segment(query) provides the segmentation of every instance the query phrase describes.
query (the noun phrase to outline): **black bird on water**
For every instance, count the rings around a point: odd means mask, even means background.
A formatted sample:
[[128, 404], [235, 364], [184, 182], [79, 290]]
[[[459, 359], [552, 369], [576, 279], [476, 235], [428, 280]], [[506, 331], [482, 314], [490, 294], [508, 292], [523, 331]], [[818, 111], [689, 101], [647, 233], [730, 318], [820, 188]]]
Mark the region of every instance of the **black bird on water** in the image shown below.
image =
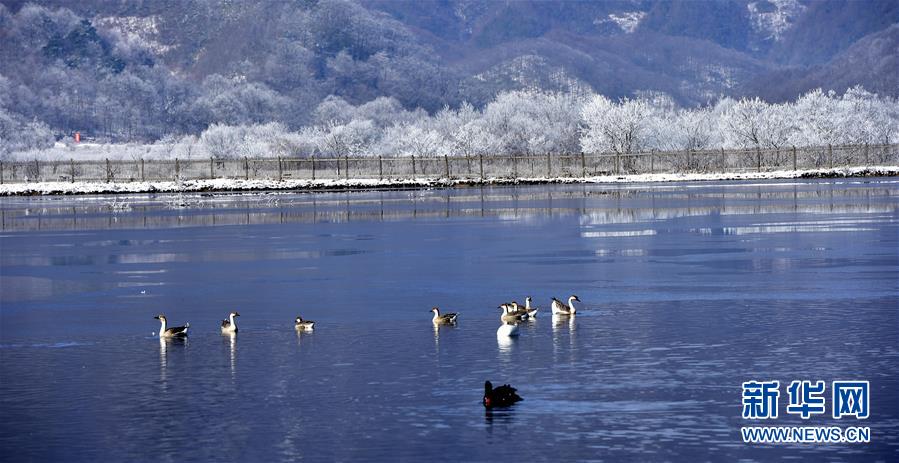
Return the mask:
[[487, 408], [502, 407], [509, 406], [519, 401], [524, 400], [516, 393], [516, 389], [507, 384], [498, 387], [494, 389], [490, 381], [485, 381], [485, 390], [482, 404]]

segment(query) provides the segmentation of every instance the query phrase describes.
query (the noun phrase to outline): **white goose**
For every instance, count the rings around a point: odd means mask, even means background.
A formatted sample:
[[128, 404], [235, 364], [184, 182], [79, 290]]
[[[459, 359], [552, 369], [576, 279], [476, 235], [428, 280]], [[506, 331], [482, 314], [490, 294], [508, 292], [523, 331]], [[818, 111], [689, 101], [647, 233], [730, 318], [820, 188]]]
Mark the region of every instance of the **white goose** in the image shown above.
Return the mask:
[[221, 332], [224, 334], [231, 334], [239, 332], [237, 327], [235, 317], [241, 316], [238, 312], [232, 311], [229, 315], [229, 320], [223, 320], [221, 324]]
[[576, 307], [574, 306], [573, 301], [581, 302], [580, 299], [575, 295], [571, 295], [568, 300], [568, 306], [566, 307], [562, 302], [555, 298], [552, 298], [552, 302], [551, 309], [554, 315], [576, 315]]
[[159, 337], [162, 338], [187, 337], [189, 327], [189, 323], [187, 323], [183, 326], [167, 328], [167, 320], [165, 314], [159, 314], [153, 318], [160, 320], [161, 326], [159, 333]]
[[497, 329], [497, 337], [513, 337], [519, 335], [519, 328], [517, 324], [509, 323], [504, 323]]

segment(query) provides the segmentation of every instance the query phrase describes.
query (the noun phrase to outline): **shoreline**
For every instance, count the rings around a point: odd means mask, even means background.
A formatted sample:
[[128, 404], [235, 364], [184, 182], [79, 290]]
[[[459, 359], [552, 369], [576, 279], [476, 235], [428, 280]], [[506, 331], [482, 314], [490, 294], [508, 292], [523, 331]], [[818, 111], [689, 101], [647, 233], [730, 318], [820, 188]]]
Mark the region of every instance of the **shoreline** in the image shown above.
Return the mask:
[[742, 180], [888, 177], [899, 176], [899, 166], [868, 166], [802, 170], [786, 170], [762, 172], [694, 173], [674, 173], [611, 175], [587, 177], [525, 178], [452, 179], [432, 178], [410, 179], [379, 179], [267, 180], [219, 179], [155, 182], [73, 182], [47, 182], [0, 184], [0, 197], [21, 196], [157, 193], [229, 192], [252, 191], [308, 191], [365, 190], [401, 188], [419, 188], [551, 184], [598, 184], [653, 183]]

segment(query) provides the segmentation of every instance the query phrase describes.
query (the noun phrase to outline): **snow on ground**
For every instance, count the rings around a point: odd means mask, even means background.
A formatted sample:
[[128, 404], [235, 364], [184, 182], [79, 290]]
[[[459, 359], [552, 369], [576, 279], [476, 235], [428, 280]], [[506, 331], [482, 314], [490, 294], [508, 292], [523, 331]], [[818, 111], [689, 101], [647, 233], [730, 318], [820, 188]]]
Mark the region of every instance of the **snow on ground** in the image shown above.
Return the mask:
[[540, 177], [513, 179], [509, 178], [467, 179], [456, 179], [450, 180], [435, 178], [407, 179], [372, 179], [306, 180], [289, 179], [281, 181], [271, 180], [217, 179], [156, 182], [99, 183], [93, 182], [49, 182], [0, 184], [0, 196], [28, 195], [136, 193], [169, 193], [220, 191], [355, 189], [445, 187], [460, 185], [478, 185], [602, 183], [638, 183], [702, 181], [850, 177], [899, 176], [899, 166], [869, 166], [811, 170], [756, 172], [653, 174], [598, 176], [582, 178], [554, 178]]

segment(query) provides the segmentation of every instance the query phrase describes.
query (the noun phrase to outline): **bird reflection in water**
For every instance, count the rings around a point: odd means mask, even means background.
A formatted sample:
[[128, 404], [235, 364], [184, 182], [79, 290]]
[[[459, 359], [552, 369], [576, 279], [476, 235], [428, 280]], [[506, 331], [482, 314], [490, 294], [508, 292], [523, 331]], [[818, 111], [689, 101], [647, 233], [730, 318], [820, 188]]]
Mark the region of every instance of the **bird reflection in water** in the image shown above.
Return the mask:
[[496, 425], [503, 426], [499, 435], [503, 438], [507, 438], [509, 429], [506, 427], [511, 424], [514, 416], [514, 407], [510, 407], [506, 408], [499, 408], [495, 409], [491, 408], [485, 408], [485, 423], [487, 427], [488, 434], [493, 435], [493, 426]]
[[511, 354], [518, 336], [497, 336], [498, 352], [500, 361], [507, 364], [511, 362]]
[[576, 316], [572, 315], [565, 315], [553, 314], [552, 319], [553, 342], [554, 350], [558, 350], [561, 346], [561, 336], [566, 330], [569, 334], [569, 344], [573, 347], [576, 336]]
[[230, 365], [230, 370], [233, 381], [236, 373], [236, 346], [237, 332], [230, 332], [228, 333], [223, 333], [222, 336], [227, 339], [229, 347]]
[[177, 346], [186, 346], [188, 341], [186, 337], [160, 337], [159, 342], [160, 380], [163, 390], [163, 391], [167, 390], [167, 381], [168, 357], [169, 349], [174, 348]]
[[432, 324], [433, 328], [435, 348], [435, 353], [439, 354], [441, 330], [452, 330], [456, 328], [456, 324], [437, 324]]

